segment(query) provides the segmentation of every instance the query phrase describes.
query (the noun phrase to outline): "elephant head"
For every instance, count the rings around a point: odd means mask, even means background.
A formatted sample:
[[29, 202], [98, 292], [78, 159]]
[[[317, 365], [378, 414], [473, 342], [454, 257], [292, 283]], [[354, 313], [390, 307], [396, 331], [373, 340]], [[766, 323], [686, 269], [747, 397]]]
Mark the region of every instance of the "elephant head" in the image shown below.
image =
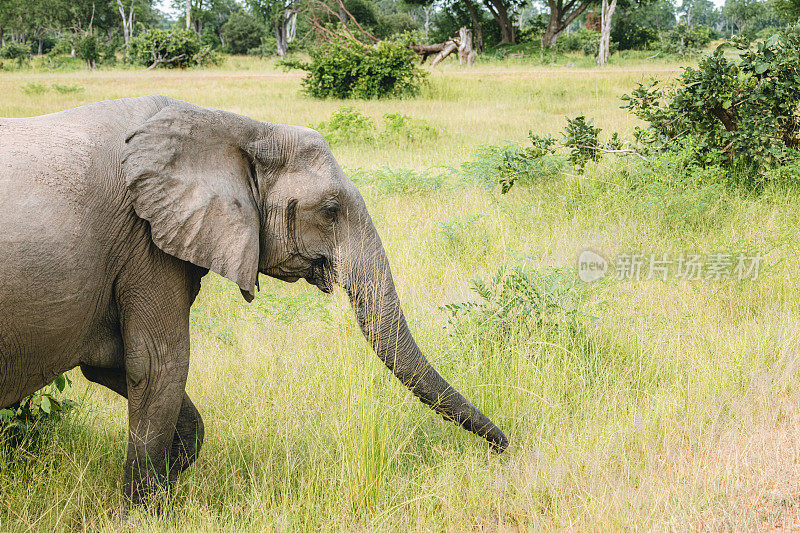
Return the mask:
[[486, 439], [499, 452], [509, 445], [506, 436], [480, 411], [451, 387], [427, 361], [412, 336], [402, 312], [382, 243], [368, 213], [363, 198], [339, 166], [322, 136], [309, 128], [258, 122], [238, 115], [173, 101], [127, 136], [122, 153], [123, 175], [137, 215], [149, 222], [153, 242], [166, 253], [221, 274], [237, 283], [247, 302], [253, 300], [259, 272], [291, 283], [303, 278], [326, 293], [339, 284], [349, 296], [362, 331], [382, 361], [406, 387], [445, 418]]

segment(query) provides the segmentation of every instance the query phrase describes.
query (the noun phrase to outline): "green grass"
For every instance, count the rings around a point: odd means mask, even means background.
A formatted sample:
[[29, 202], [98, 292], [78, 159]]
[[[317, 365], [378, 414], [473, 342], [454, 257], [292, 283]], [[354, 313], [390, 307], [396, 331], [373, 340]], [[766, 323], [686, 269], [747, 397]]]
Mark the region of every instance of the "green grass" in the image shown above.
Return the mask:
[[[636, 164], [605, 158], [580, 177], [567, 170], [556, 179], [514, 187], [507, 196], [454, 176], [440, 167], [460, 167], [482, 143], [525, 142], [529, 131], [557, 134], [567, 116], [585, 114], [603, 129], [629, 133], [637, 122], [620, 109], [619, 95], [650, 74], [663, 78], [679, 73], [678, 65], [632, 62], [600, 70], [491, 62], [466, 71], [451, 63], [435, 73], [420, 97], [401, 101], [354, 102], [314, 101], [299, 94], [299, 76], [274, 69], [273, 63], [234, 57], [222, 68], [199, 71], [16, 72], [0, 74], [0, 116], [32, 116], [102, 99], [160, 93], [270, 121], [307, 125], [322, 122], [343, 105], [352, 105], [379, 123], [383, 114], [399, 112], [426, 120], [441, 133], [436, 140], [413, 143], [346, 143], [332, 148], [345, 169], [353, 170], [388, 252], [405, 310], [418, 343], [443, 374], [507, 433], [512, 445], [504, 455], [491, 454], [483, 442], [431, 413], [393, 379], [364, 342], [343, 293], [325, 296], [303, 282], [287, 284], [265, 278], [255, 302], [245, 305], [233, 283], [210, 274], [192, 312], [192, 360], [187, 389], [206, 420], [206, 447], [166, 501], [166, 517], [135, 516], [134, 523], [142, 531], [397, 530], [749, 530], [796, 523], [800, 413], [800, 297], [798, 292], [800, 204], [796, 190], [778, 184], [757, 195], [721, 189], [713, 197], [637, 187]], [[766, 253], [766, 270], [757, 282], [611, 281], [593, 286], [587, 305], [599, 319], [585, 322], [579, 342], [537, 334], [498, 340], [496, 332], [475, 326], [454, 336], [441, 305], [470, 299], [469, 280], [525, 258], [530, 267], [571, 267], [585, 247], [611, 257], [629, 251], [670, 253], [752, 249]], [[79, 408], [37, 452], [0, 460], [0, 530], [111, 530], [111, 517], [121, 501], [121, 474], [127, 426], [125, 402], [71, 372]], [[25, 92], [25, 87], [57, 85], [83, 88], [72, 91]]]

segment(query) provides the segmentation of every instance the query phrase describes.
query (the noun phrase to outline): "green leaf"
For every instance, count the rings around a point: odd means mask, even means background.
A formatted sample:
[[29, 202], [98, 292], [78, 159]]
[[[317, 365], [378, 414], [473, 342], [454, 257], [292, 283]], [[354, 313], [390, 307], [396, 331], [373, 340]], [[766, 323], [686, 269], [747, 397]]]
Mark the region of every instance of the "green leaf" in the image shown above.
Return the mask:
[[54, 380], [54, 384], [59, 391], [59, 392], [63, 392], [66, 386], [66, 378], [64, 374], [60, 375]]
[[51, 404], [50, 399], [46, 396], [42, 396], [41, 400], [41, 404], [40, 407], [42, 411], [49, 415], [51, 412]]

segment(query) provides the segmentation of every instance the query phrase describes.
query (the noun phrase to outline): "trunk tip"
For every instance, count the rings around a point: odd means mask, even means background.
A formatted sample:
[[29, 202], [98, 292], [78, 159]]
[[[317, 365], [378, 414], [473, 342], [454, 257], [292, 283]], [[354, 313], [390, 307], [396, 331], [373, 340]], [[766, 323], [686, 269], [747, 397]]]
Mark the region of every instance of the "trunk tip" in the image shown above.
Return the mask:
[[492, 451], [498, 454], [504, 452], [508, 448], [509, 444], [509, 440], [505, 435], [500, 429], [495, 427], [496, 431], [486, 435], [485, 438], [489, 441]]

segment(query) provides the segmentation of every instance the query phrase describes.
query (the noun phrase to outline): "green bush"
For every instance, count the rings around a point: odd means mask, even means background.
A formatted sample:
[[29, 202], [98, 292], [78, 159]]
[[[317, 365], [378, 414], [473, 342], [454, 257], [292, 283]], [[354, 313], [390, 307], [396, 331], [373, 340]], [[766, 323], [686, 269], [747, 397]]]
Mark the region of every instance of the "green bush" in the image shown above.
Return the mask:
[[71, 382], [66, 375], [59, 375], [53, 383], [7, 408], [0, 409], [0, 451], [28, 445], [36, 445], [47, 432], [52, 430], [56, 423], [77, 404], [65, 396], [64, 391]]
[[90, 69], [93, 69], [100, 58], [100, 46], [97, 37], [93, 34], [87, 34], [82, 36], [77, 40], [75, 45], [76, 55], [79, 59], [83, 60]]
[[597, 43], [599, 48], [599, 32], [582, 27], [578, 31], [565, 33], [560, 36], [556, 44], [557, 51], [564, 53], [583, 51], [584, 47], [593, 43]]
[[284, 66], [308, 71], [302, 82], [306, 93], [317, 98], [358, 98], [369, 99], [387, 97], [397, 97], [417, 94], [426, 74], [416, 66], [416, 55], [403, 45], [382, 40], [373, 47], [344, 36], [334, 42], [325, 44], [310, 51], [310, 62], [292, 61], [283, 61]]
[[260, 24], [250, 15], [242, 11], [232, 13], [228, 20], [221, 28], [220, 33], [225, 43], [225, 47], [228, 52], [234, 54], [245, 54], [252, 50], [257, 49], [261, 44], [262, 40], [266, 35], [265, 28]]
[[659, 49], [666, 53], [681, 54], [688, 54], [697, 53], [710, 43], [713, 34], [713, 30], [707, 26], [702, 25], [690, 26], [684, 22], [678, 24], [675, 28], [664, 33], [658, 45], [653, 47]]
[[487, 145], [480, 146], [475, 152], [472, 160], [463, 163], [457, 172], [465, 179], [477, 182], [490, 187], [500, 185], [502, 193], [507, 193], [515, 183], [530, 184], [539, 181], [548, 181], [559, 176], [564, 166], [564, 158], [544, 152], [538, 147], [521, 147], [517, 145], [510, 144], [505, 146]]
[[398, 169], [382, 168], [384, 169], [358, 170], [347, 173], [349, 177], [359, 186], [363, 185], [374, 188], [385, 194], [401, 194], [405, 195], [429, 193], [438, 190], [444, 185], [445, 177], [444, 173], [430, 170], [420, 171], [409, 169]]
[[401, 113], [388, 113], [383, 116], [384, 129], [379, 136], [382, 140], [393, 140], [409, 142], [411, 143], [436, 138], [439, 132], [424, 119], [417, 119]]
[[26, 44], [22, 43], [7, 42], [4, 46], [0, 47], [0, 58], [5, 59], [16, 59], [21, 60], [31, 56], [30, 46]]
[[579, 281], [573, 269], [559, 268], [532, 269], [521, 263], [510, 267], [503, 265], [488, 281], [476, 276], [471, 282], [471, 288], [477, 296], [477, 301], [448, 304], [442, 308], [449, 313], [451, 325], [458, 330], [469, 324], [485, 329], [492, 329], [504, 337], [522, 334], [526, 337], [534, 333], [553, 332], [572, 334], [579, 330], [583, 318], [592, 318], [586, 311], [587, 285]]
[[374, 140], [375, 125], [373, 120], [369, 117], [360, 113], [355, 107], [342, 107], [333, 113], [329, 119], [318, 124], [314, 128], [324, 136], [327, 142], [331, 145], [350, 142], [370, 142]]
[[800, 137], [800, 27], [796, 27], [781, 35], [775, 35], [766, 42], [759, 43], [756, 50], [745, 50], [738, 60], [728, 60], [721, 48], [699, 63], [697, 69], [688, 66], [674, 84], [664, 87], [657, 81], [639, 85], [630, 95], [624, 95], [629, 110], [650, 125], [646, 128], [637, 128], [635, 135], [644, 148], [651, 151], [680, 150], [687, 144], [693, 146], [695, 161], [700, 166], [725, 165], [732, 180], [746, 186], [756, 186], [764, 170], [781, 165], [797, 157]]
[[183, 68], [216, 64], [222, 59], [207, 46], [202, 46], [198, 34], [191, 30], [179, 29], [165, 30], [151, 29], [132, 38], [130, 42], [130, 57], [134, 62], [148, 67]]
[[335, 111], [327, 121], [320, 122], [312, 127], [321, 133], [331, 145], [356, 142], [366, 143], [379, 142], [393, 142], [412, 143], [432, 139], [438, 137], [438, 131], [426, 121], [422, 119], [417, 119], [401, 113], [388, 113], [383, 116], [383, 129], [377, 134], [375, 123], [370, 117], [362, 114], [354, 107], [346, 106]]
[[36, 95], [45, 93], [48, 89], [47, 86], [41, 83], [30, 82], [21, 87], [23, 92], [28, 95]]

